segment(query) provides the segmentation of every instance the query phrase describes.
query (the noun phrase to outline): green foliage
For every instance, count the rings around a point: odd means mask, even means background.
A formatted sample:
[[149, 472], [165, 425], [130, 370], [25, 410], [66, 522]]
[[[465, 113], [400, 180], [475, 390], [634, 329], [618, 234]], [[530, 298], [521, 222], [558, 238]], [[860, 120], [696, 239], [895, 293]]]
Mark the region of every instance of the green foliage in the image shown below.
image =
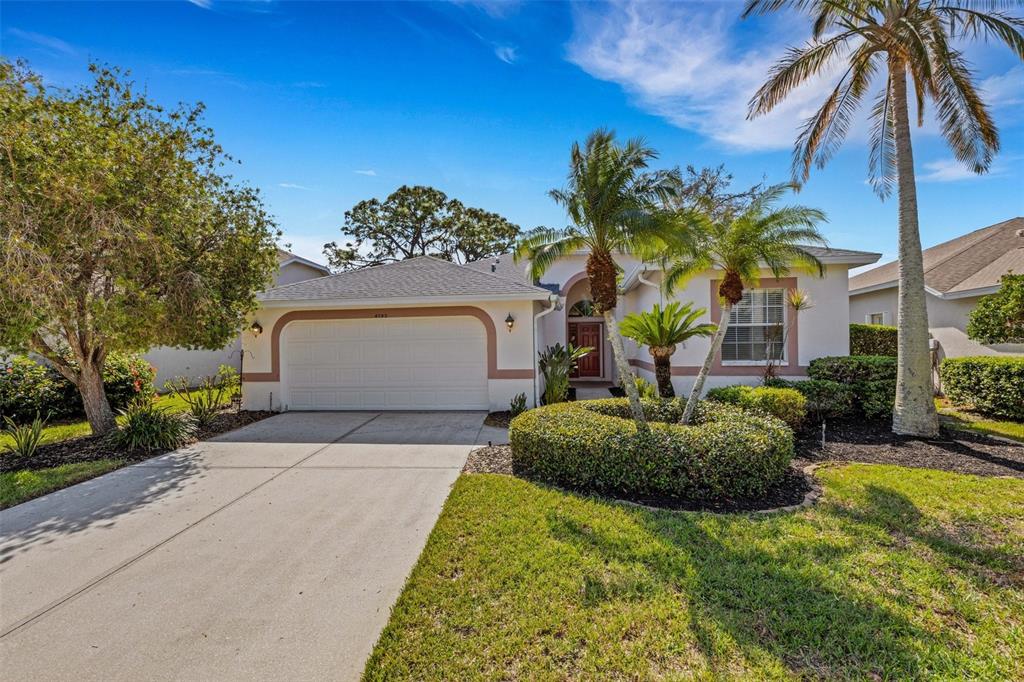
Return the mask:
[[122, 419], [118, 427], [110, 436], [111, 441], [115, 446], [128, 451], [140, 450], [145, 451], [176, 449], [189, 442], [196, 434], [197, 428], [194, 417], [188, 413], [174, 412], [160, 408], [150, 399], [141, 399], [130, 404], [126, 409], [121, 411]]
[[692, 310], [692, 303], [673, 302], [662, 308], [659, 304], [655, 304], [651, 311], [644, 311], [630, 314], [624, 317], [620, 324], [620, 332], [625, 337], [652, 348], [675, 346], [697, 336], [705, 337], [713, 335], [717, 327], [711, 323], [696, 324], [698, 320], [707, 313], [706, 309]]
[[740, 406], [745, 409], [759, 412], [773, 416], [787, 423], [792, 429], [797, 430], [802, 426], [807, 413], [806, 405], [807, 401], [803, 394], [793, 388], [773, 387], [754, 387], [742, 385], [710, 389], [707, 394], [708, 399]]
[[[0, 273], [0, 347], [34, 351], [65, 370], [65, 376], [92, 382], [104, 358], [113, 352], [140, 352], [158, 345], [218, 349], [234, 338], [276, 269], [276, 230], [255, 189], [234, 183], [221, 169], [229, 159], [202, 121], [203, 105], [166, 110], [149, 99], [122, 71], [91, 65], [92, 83], [70, 90], [50, 88], [24, 65], [0, 60]], [[88, 406], [104, 429], [113, 424], [99, 401]]]
[[198, 427], [203, 428], [208, 427], [215, 417], [239, 390], [239, 379], [237, 371], [227, 365], [221, 365], [216, 375], [203, 377], [195, 388], [191, 388], [189, 378], [179, 377], [165, 383], [165, 389], [175, 394], [186, 404]]
[[514, 418], [526, 411], [527, 401], [526, 393], [522, 392], [512, 398], [510, 405], [510, 416]]
[[565, 347], [557, 343], [538, 353], [538, 367], [544, 378], [545, 384], [543, 399], [544, 404], [552, 404], [565, 401], [568, 396], [570, 385], [569, 376], [575, 368], [578, 360], [594, 350], [592, 347], [577, 347], [570, 343]]
[[849, 325], [850, 356], [897, 356], [897, 327], [885, 325], [865, 324], [854, 323]]
[[776, 378], [765, 382], [767, 386], [779, 388], [790, 388], [800, 392], [806, 399], [805, 407], [808, 416], [814, 424], [819, 424], [825, 420], [848, 418], [853, 417], [856, 413], [854, 402], [854, 390], [851, 385], [823, 379], [811, 379], [796, 381], [788, 381]]
[[633, 379], [639, 395], [641, 399], [655, 400], [659, 398], [659, 393], [657, 387], [643, 378], [638, 376], [634, 376]]
[[[629, 409], [625, 399], [556, 404], [529, 411], [513, 420], [509, 430], [515, 470], [540, 480], [580, 490], [609, 494], [658, 495], [695, 499], [753, 496], [762, 493], [784, 474], [793, 455], [793, 432], [780, 420], [712, 401], [700, 403], [695, 424], [689, 427], [652, 418], [650, 431], [640, 431], [628, 417]], [[679, 401], [666, 401], [665, 416], [682, 415]], [[645, 412], [654, 401], [644, 401]]]
[[352, 236], [352, 240], [340, 247], [335, 241], [324, 245], [324, 252], [333, 268], [345, 270], [382, 264], [427, 255], [455, 262], [469, 262], [508, 252], [519, 238], [520, 228], [500, 215], [477, 208], [466, 207], [459, 201], [432, 187], [402, 185], [382, 202], [375, 198], [362, 201], [346, 212], [342, 233]]
[[868, 419], [885, 418], [891, 415], [895, 400], [897, 358], [884, 356], [833, 356], [812, 360], [808, 369], [808, 374], [811, 379], [831, 381], [851, 386], [854, 404]]
[[[45, 415], [51, 420], [60, 420], [82, 416], [83, 410], [81, 398], [76, 388], [53, 367], [39, 363], [29, 357], [20, 355], [7, 358], [5, 367], [0, 365], [0, 416], [10, 417], [16, 421], [27, 421], [37, 413]], [[152, 395], [154, 370], [141, 356], [112, 353], [105, 359], [103, 381], [111, 406], [115, 409], [124, 408], [139, 395]], [[69, 360], [68, 365], [75, 367], [74, 361]]]
[[940, 375], [945, 396], [955, 405], [969, 407], [981, 413], [1024, 421], [1024, 357], [981, 356], [977, 357], [945, 358], [940, 365]]
[[10, 442], [5, 448], [4, 452], [9, 452], [21, 458], [27, 459], [32, 457], [41, 443], [45, 421], [37, 415], [31, 423], [18, 425], [11, 417], [4, 417], [5, 426], [4, 433], [9, 437]]
[[969, 315], [967, 330], [968, 337], [983, 344], [1016, 343], [1024, 343], [1024, 274], [1006, 274], [1001, 277], [1000, 288], [996, 293], [982, 297]]

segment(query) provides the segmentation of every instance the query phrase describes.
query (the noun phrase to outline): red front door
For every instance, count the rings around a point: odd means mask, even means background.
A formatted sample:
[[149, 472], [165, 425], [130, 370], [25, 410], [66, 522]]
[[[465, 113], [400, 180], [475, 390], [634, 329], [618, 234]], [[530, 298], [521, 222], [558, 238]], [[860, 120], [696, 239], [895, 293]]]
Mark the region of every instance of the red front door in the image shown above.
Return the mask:
[[577, 370], [571, 376], [576, 377], [601, 377], [601, 350], [603, 342], [603, 324], [599, 322], [580, 322], [569, 324], [569, 341], [575, 346], [586, 346], [595, 349], [577, 362]]

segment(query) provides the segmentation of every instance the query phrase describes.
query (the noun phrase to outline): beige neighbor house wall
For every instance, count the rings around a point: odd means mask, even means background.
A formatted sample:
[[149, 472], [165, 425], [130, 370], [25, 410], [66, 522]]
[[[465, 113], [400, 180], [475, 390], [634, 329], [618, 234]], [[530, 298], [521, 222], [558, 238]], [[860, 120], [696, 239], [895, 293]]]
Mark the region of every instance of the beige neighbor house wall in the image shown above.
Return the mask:
[[[930, 333], [940, 344], [939, 358], [984, 355], [1024, 355], [1024, 344], [1004, 344], [986, 345], [970, 340], [966, 334], [969, 313], [975, 308], [981, 296], [944, 299], [926, 292], [926, 303]], [[898, 291], [895, 287], [861, 293], [851, 293], [849, 322], [854, 323], [867, 323], [871, 315], [881, 313], [885, 324], [896, 325], [898, 321]]]
[[[240, 339], [235, 339], [230, 345], [218, 350], [192, 350], [185, 348], [161, 346], [153, 348], [143, 355], [144, 359], [156, 368], [155, 384], [158, 390], [163, 390], [164, 383], [178, 377], [188, 377], [190, 384], [196, 384], [200, 378], [215, 375], [222, 364], [231, 366], [238, 370], [241, 366], [242, 343]], [[280, 286], [323, 276], [325, 272], [299, 262], [290, 262], [281, 267], [276, 277], [274, 286]]]
[[[289, 397], [280, 373], [282, 358], [287, 354], [285, 330], [292, 318], [313, 315], [330, 320], [331, 310], [347, 316], [371, 318], [378, 314], [400, 314], [405, 317], [421, 316], [409, 310], [422, 311], [422, 316], [450, 315], [449, 308], [471, 308], [483, 314], [490, 322], [495, 343], [494, 366], [488, 373], [488, 397], [490, 410], [507, 410], [513, 397], [525, 392], [529, 405], [533, 403], [534, 381], [533, 316], [541, 307], [530, 301], [478, 301], [407, 305], [397, 303], [393, 305], [313, 306], [292, 305], [265, 307], [257, 311], [253, 317], [264, 329], [258, 337], [248, 330], [242, 333], [242, 347], [245, 354], [242, 409], [283, 411], [288, 409]], [[506, 318], [511, 314], [515, 321], [511, 332], [507, 329]], [[275, 336], [277, 340], [277, 362], [274, 361]]]
[[[847, 299], [848, 291], [848, 265], [828, 265], [823, 278], [795, 271], [777, 283], [768, 270], [762, 271], [762, 286], [783, 286], [788, 289], [800, 289], [809, 296], [812, 307], [796, 315], [796, 334], [790, 334], [786, 360], [776, 366], [776, 373], [786, 378], [798, 380], [805, 377], [807, 366], [814, 358], [849, 354]], [[717, 322], [716, 304], [713, 300], [721, 272], [709, 272], [693, 278], [670, 297], [661, 296], [659, 289], [641, 284], [626, 295], [627, 312], [650, 310], [655, 303], [692, 302], [695, 309], [704, 308], [707, 312], [701, 319], [706, 322]], [[693, 338], [678, 348], [672, 359], [674, 390], [681, 395], [688, 394], [710, 347], [711, 338]], [[716, 363], [705, 385], [705, 389], [735, 384], [758, 385], [763, 379], [764, 365], [736, 365]], [[627, 341], [627, 351], [638, 375], [649, 381], [654, 382], [653, 363], [647, 349]], [[660, 285], [661, 273], [650, 273], [644, 278]], [[792, 325], [794, 312], [787, 308], [787, 325]]]

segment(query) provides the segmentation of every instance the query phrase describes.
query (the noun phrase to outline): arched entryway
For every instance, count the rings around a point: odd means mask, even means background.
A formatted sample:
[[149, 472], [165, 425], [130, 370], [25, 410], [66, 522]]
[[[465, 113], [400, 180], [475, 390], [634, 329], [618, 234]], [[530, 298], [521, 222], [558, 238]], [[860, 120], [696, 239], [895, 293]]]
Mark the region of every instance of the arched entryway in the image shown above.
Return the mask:
[[580, 360], [572, 377], [574, 381], [589, 381], [606, 382], [611, 375], [611, 351], [604, 320], [594, 309], [588, 281], [585, 277], [573, 283], [565, 293], [566, 319], [566, 340], [576, 346], [589, 346], [596, 349]]

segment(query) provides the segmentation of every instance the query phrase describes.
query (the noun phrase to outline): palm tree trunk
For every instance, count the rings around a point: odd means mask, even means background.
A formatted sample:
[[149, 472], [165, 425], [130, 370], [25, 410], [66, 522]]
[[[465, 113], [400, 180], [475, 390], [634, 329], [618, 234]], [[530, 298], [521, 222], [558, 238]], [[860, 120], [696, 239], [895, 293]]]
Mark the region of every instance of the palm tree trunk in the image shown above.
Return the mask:
[[634, 376], [629, 367], [622, 338], [619, 332], [617, 321], [614, 316], [614, 310], [606, 309], [603, 313], [608, 332], [608, 337], [611, 344], [616, 367], [628, 399], [631, 413], [639, 431], [644, 431], [648, 429]]
[[717, 329], [712, 339], [711, 347], [697, 376], [686, 405], [681, 420], [682, 424], [689, 424], [698, 401], [702, 393], [704, 383], [709, 374], [715, 358], [724, 340], [728, 325], [732, 304], [724, 303], [721, 310], [721, 314]]
[[673, 345], [670, 350], [666, 347], [657, 347], [657, 353], [654, 347], [650, 348], [650, 353], [654, 361], [656, 382], [658, 387], [659, 397], [667, 399], [675, 398], [674, 390], [671, 379], [671, 355], [675, 348]]
[[899, 236], [898, 363], [896, 393], [892, 430], [898, 434], [932, 437], [938, 435], [938, 419], [934, 404], [929, 345], [929, 333], [924, 282], [923, 259], [919, 233], [917, 201], [907, 97], [906, 70], [902, 61], [891, 57], [889, 65], [893, 99], [895, 144], [899, 199]]

